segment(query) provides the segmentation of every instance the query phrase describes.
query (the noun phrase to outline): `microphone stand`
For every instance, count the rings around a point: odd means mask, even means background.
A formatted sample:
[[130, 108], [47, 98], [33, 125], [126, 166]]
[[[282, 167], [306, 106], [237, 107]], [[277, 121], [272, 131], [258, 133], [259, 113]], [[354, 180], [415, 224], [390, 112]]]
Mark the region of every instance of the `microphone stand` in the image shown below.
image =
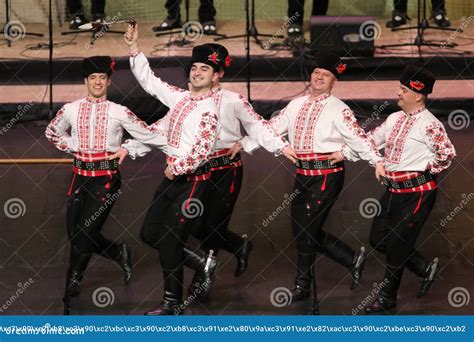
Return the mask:
[[[10, 22], [10, 4], [9, 0], [5, 0], [6, 19], [4, 27], [2, 31], [6, 34], [4, 34], [5, 39], [7, 42], [7, 47], [11, 47], [13, 41], [14, 41], [7, 32], [6, 29], [7, 29]], [[21, 35], [26, 35], [33, 36], [42, 37], [45, 36], [41, 33], [27, 32], [20, 32]]]
[[[426, 16], [426, 0], [418, 0], [417, 7], [417, 25], [413, 27], [394, 28], [390, 31], [397, 31], [408, 30], [416, 28], [417, 32], [416, 38], [413, 43], [404, 43], [394, 44], [382, 45], [378, 48], [402, 47], [403, 46], [416, 46], [418, 49], [419, 58], [421, 58], [421, 46], [438, 47], [446, 47], [453, 48], [458, 45], [455, 43], [448, 43], [444, 44], [429, 42], [424, 39], [424, 31], [427, 29], [433, 29], [445, 31], [458, 31], [455, 29], [450, 28], [432, 27], [430, 26]], [[463, 32], [462, 27], [459, 31]], [[423, 12], [423, 18], [422, 15], [422, 10]]]
[[49, 44], [49, 56], [48, 61], [49, 77], [48, 81], [49, 85], [49, 119], [51, 120], [53, 117], [53, 61], [53, 40], [52, 17], [52, 0], [49, 0], [48, 7], [48, 22]]
[[[263, 44], [259, 37], [266, 37], [285, 38], [281, 35], [260, 34], [255, 24], [255, 0], [251, 1], [250, 8], [249, 5], [249, 0], [245, 0], [246, 24], [246, 32], [245, 34], [215, 38], [214, 40], [217, 41], [225, 39], [243, 38], [247, 36], [254, 38], [255, 42], [263, 48]], [[250, 11], [250, 16], [249, 14]]]

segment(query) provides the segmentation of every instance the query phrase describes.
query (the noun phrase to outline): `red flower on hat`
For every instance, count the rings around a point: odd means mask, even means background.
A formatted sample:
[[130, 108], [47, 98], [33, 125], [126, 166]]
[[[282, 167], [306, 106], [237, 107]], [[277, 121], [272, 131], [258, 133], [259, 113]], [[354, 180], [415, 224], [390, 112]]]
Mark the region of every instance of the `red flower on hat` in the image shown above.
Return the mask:
[[113, 71], [111, 72], [115, 72], [115, 67], [116, 63], [114, 59], [112, 59], [110, 65], [110, 69]]
[[418, 91], [422, 90], [425, 86], [422, 82], [418, 81], [410, 81], [410, 87]]
[[208, 56], [208, 59], [212, 61], [214, 64], [218, 64], [219, 59], [218, 56], [217, 52], [213, 52], [212, 54]]
[[229, 56], [228, 55], [225, 59], [225, 67], [229, 67], [231, 63], [231, 57]]
[[337, 66], [337, 70], [338, 74], [342, 74], [347, 68], [347, 65], [342, 63], [341, 63]]

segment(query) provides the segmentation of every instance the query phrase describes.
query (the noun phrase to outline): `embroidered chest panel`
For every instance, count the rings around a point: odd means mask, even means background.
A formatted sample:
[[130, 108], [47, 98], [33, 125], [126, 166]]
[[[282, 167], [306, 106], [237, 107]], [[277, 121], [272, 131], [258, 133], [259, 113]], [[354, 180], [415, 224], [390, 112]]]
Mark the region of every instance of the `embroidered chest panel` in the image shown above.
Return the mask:
[[190, 101], [189, 97], [185, 97], [177, 103], [173, 109], [170, 119], [170, 124], [168, 134], [168, 145], [179, 149], [181, 139], [181, 135], [183, 127], [183, 124], [187, 116], [196, 108], [197, 104], [195, 101]]
[[312, 150], [314, 145], [315, 131], [316, 125], [321, 113], [324, 109], [326, 104], [318, 103], [314, 104], [314, 101], [307, 100], [299, 110], [294, 123], [294, 137], [293, 142], [295, 149], [302, 151]]
[[107, 131], [109, 102], [102, 102], [94, 104], [87, 101], [85, 101], [80, 103], [77, 119], [77, 130], [79, 150], [100, 152], [101, 151], [105, 151], [107, 143]]
[[407, 140], [410, 132], [414, 125], [417, 121], [417, 118], [411, 116], [402, 115], [396, 122], [391, 131], [388, 137], [386, 145], [385, 154], [385, 160], [390, 163], [399, 164], [402, 157], [404, 147]]

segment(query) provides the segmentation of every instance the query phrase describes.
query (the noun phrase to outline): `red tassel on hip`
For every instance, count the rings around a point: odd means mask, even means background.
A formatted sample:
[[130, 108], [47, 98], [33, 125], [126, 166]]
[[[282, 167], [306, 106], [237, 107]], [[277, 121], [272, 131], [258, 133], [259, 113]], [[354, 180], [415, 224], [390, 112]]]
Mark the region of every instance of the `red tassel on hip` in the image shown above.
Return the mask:
[[187, 202], [185, 207], [186, 211], [188, 208], [193, 195], [197, 184], [197, 180], [195, 180], [193, 186], [193, 187], [189, 196], [187, 200]]
[[109, 175], [110, 179], [105, 185], [105, 187], [104, 185], [105, 189], [110, 189], [110, 180], [112, 180], [112, 175]]
[[230, 188], [230, 193], [233, 193], [235, 189], [234, 182], [235, 184], [236, 172], [236, 167], [234, 167], [234, 175]]
[[321, 191], [325, 191], [326, 189], [327, 174], [324, 175], [324, 180], [322, 185], [321, 187]]
[[76, 174], [77, 173], [73, 173], [73, 175], [69, 189], [67, 195], [70, 196], [72, 192], [73, 187]]
[[419, 199], [416, 207], [413, 212], [413, 214], [416, 214], [419, 210], [421, 206], [423, 195], [424, 192], [423, 191], [420, 193], [420, 197]]

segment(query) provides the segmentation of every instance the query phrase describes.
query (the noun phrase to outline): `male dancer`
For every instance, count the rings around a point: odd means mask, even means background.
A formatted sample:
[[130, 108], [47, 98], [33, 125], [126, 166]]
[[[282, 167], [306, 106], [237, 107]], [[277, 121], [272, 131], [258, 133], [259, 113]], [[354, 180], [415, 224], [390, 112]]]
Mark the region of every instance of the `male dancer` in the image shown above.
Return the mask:
[[182, 314], [183, 270], [183, 249], [190, 231], [198, 219], [189, 210], [196, 204], [201, 205], [206, 202], [210, 172], [208, 161], [218, 134], [218, 110], [213, 99], [212, 84], [218, 79], [219, 65], [211, 56], [212, 50], [196, 46], [193, 50], [189, 77], [192, 90], [188, 91], [171, 86], [153, 75], [150, 71], [147, 60], [138, 47], [138, 25], [129, 25], [124, 37], [130, 48], [130, 64], [133, 72], [145, 90], [155, 96], [170, 109], [167, 115], [152, 125], [154, 131], [159, 132], [166, 140], [166, 149], [168, 166], [165, 171], [165, 178], [157, 190], [141, 231], [141, 239], [159, 252], [164, 281], [164, 294], [163, 301], [145, 314], [147, 315], [165, 315]]
[[[295, 163], [297, 157], [287, 141], [277, 135], [270, 125], [258, 114], [254, 111], [250, 103], [241, 95], [222, 88], [219, 79], [213, 85], [215, 101], [219, 109], [219, 116], [222, 127], [217, 141], [214, 147], [210, 162], [211, 168], [211, 191], [205, 206], [211, 210], [205, 211], [203, 221], [203, 235], [198, 237], [202, 242], [201, 246], [207, 253], [212, 249], [216, 255], [220, 248], [236, 256], [237, 264], [234, 276], [238, 277], [245, 271], [248, 265], [248, 256], [253, 246], [246, 235], [242, 237], [227, 229], [241, 188], [243, 173], [241, 157], [239, 152], [241, 148], [250, 153], [261, 145], [268, 151], [276, 155], [283, 154]], [[206, 296], [212, 283], [212, 275], [206, 274], [205, 269], [205, 260], [187, 249], [188, 256], [185, 260], [185, 265], [193, 268], [196, 272], [189, 290], [192, 293], [197, 293], [197, 288], [201, 288], [200, 295], [201, 299]], [[220, 66], [220, 79], [224, 76], [225, 69], [230, 65], [230, 56], [228, 51], [224, 46], [217, 44], [204, 44], [213, 51]], [[243, 137], [240, 126], [244, 128], [248, 136]], [[202, 284], [207, 284], [203, 289]]]
[[[69, 265], [66, 280], [66, 287], [64, 299], [66, 314], [70, 311], [70, 297], [79, 295], [80, 283], [93, 253], [116, 261], [123, 270], [125, 283], [129, 282], [131, 275], [130, 250], [125, 243], [118, 244], [107, 239], [101, 234], [101, 230], [120, 192], [121, 179], [118, 168], [128, 153], [133, 160], [137, 156], [142, 156], [151, 149], [135, 140], [129, 140], [122, 144], [123, 129], [127, 131], [135, 138], [145, 140], [150, 144], [157, 134], [153, 132], [127, 108], [107, 100], [107, 90], [110, 85], [110, 77], [114, 69], [114, 61], [108, 56], [94, 56], [83, 60], [84, 81], [88, 91], [87, 97], [63, 106], [47, 127], [45, 135], [58, 149], [74, 155], [73, 174], [68, 193], [67, 210], [67, 229], [71, 247]], [[71, 134], [66, 133], [70, 127]]]
[[367, 314], [395, 309], [397, 302], [397, 293], [405, 266], [421, 278], [421, 286], [416, 297], [422, 297], [428, 292], [439, 270], [438, 259], [428, 262], [414, 247], [417, 238], [434, 205], [437, 191], [436, 175], [448, 168], [456, 154], [454, 147], [447, 135], [443, 125], [426, 107], [427, 96], [431, 93], [435, 82], [435, 77], [429, 70], [410, 63], [404, 70], [400, 78], [400, 87], [398, 93], [398, 105], [402, 110], [391, 114], [383, 124], [369, 132], [378, 149], [385, 148], [384, 163], [386, 174], [385, 182], [387, 190], [380, 201], [382, 209], [380, 214], [374, 218], [370, 234], [370, 244], [377, 250], [386, 255], [386, 269], [383, 286], [376, 301], [364, 309]]
[[[376, 166], [376, 176], [384, 175], [382, 159], [365, 133], [359, 126], [352, 112], [347, 105], [330, 93], [337, 78], [345, 71], [346, 65], [342, 63], [339, 57], [331, 53], [317, 53], [314, 57], [315, 65], [311, 78], [312, 94], [292, 100], [280, 113], [269, 121], [279, 134], [288, 133], [288, 138], [298, 157], [295, 187], [296, 198], [292, 203], [292, 212], [293, 232], [297, 242], [298, 256], [295, 287], [291, 292], [293, 301], [301, 300], [309, 297], [313, 265], [317, 252], [324, 254], [349, 269], [353, 280], [351, 289], [355, 288], [360, 279], [365, 259], [363, 246], [358, 253], [353, 251], [347, 244], [322, 229], [327, 216], [342, 189], [344, 180], [344, 166], [342, 161], [347, 149], [357, 150], [361, 157]], [[318, 314], [319, 310], [316, 306], [314, 313]]]

